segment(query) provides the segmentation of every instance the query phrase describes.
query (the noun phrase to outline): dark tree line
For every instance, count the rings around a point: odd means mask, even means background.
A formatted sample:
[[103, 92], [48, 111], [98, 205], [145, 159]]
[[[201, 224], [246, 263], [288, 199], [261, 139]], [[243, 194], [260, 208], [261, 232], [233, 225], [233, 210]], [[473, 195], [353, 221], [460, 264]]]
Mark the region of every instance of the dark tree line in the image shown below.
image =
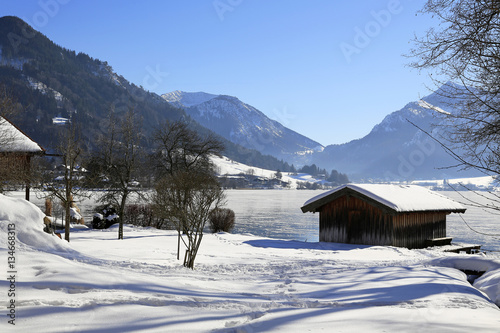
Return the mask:
[[326, 169], [322, 169], [313, 164], [311, 166], [307, 165], [300, 168], [299, 172], [309, 174], [315, 177], [321, 177], [334, 185], [340, 185], [350, 183], [347, 175], [339, 172], [334, 169], [329, 173]]

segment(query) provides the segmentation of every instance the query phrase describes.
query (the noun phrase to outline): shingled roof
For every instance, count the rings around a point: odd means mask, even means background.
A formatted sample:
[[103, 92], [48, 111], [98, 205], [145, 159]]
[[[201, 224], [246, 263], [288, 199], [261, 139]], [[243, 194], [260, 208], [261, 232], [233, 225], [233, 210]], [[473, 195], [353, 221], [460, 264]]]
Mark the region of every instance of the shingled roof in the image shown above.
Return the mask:
[[319, 208], [341, 196], [349, 194], [353, 195], [382, 206], [391, 211], [399, 213], [406, 212], [441, 211], [445, 211], [459, 213], [464, 213], [466, 209], [461, 204], [446, 197], [440, 194], [423, 187], [415, 185], [372, 184], [347, 184], [321, 194], [306, 201], [301, 209], [304, 212], [316, 212]]

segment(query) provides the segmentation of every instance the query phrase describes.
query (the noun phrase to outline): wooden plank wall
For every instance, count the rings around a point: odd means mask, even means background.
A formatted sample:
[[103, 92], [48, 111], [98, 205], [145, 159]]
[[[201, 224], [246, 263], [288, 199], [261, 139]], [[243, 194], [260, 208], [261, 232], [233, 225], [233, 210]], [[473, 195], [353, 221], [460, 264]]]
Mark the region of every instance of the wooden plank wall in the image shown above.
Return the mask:
[[320, 241], [357, 244], [378, 245], [391, 245], [393, 229], [392, 226], [392, 216], [384, 214], [382, 210], [371, 205], [355, 197], [344, 196], [333, 201], [322, 207], [320, 214]]
[[394, 229], [394, 241], [393, 245], [396, 246], [411, 248], [421, 248], [426, 246], [426, 240], [437, 238], [446, 237], [446, 213], [440, 212], [418, 212], [420, 213], [402, 214], [393, 217]]
[[372, 245], [389, 245], [412, 248], [418, 248], [425, 247], [425, 240], [435, 238], [446, 237], [446, 213], [438, 212], [391, 214], [369, 204], [359, 198], [348, 196], [343, 196], [323, 206], [320, 212], [320, 241]]
[[14, 153], [4, 154], [0, 153], [0, 179], [3, 181], [26, 181], [29, 175], [30, 165], [30, 154], [18, 154]]

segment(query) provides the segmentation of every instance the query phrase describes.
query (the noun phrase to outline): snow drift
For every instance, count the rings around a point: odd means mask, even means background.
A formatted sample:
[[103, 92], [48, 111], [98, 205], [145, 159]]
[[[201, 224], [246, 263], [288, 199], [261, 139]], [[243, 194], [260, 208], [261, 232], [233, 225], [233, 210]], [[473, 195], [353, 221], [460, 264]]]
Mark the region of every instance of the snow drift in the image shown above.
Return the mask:
[[479, 255], [472, 256], [434, 259], [430, 264], [437, 266], [454, 268], [459, 270], [466, 271], [485, 272], [481, 277], [474, 281], [474, 287], [485, 293], [494, 303], [500, 307], [500, 261], [492, 259], [480, 257]]
[[16, 248], [26, 246], [38, 250], [50, 252], [65, 252], [70, 249], [67, 243], [54, 235], [48, 234], [43, 231], [44, 226], [43, 219], [45, 215], [37, 206], [25, 200], [10, 197], [0, 194], [0, 247], [7, 247], [8, 234], [9, 224], [14, 225], [14, 229], [17, 241]]

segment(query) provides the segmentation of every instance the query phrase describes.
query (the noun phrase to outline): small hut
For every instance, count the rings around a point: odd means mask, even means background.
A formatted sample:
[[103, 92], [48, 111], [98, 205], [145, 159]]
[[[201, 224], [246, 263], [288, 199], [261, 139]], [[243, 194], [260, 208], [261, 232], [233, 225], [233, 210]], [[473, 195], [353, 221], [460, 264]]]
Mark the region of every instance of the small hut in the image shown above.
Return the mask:
[[4, 180], [12, 180], [21, 181], [26, 184], [26, 200], [29, 200], [30, 186], [30, 180], [31, 158], [36, 155], [42, 155], [46, 152], [43, 148], [17, 127], [5, 118], [0, 117], [0, 166], [2, 173], [0, 178], [4, 178]]
[[446, 216], [451, 213], [464, 213], [466, 209], [458, 203], [442, 195], [420, 186], [412, 185], [370, 184], [348, 184], [324, 193], [307, 201], [301, 209], [304, 213], [309, 212], [320, 212], [319, 241], [356, 244], [394, 246], [412, 248], [423, 248], [434, 244], [451, 243], [451, 238], [446, 238]]

